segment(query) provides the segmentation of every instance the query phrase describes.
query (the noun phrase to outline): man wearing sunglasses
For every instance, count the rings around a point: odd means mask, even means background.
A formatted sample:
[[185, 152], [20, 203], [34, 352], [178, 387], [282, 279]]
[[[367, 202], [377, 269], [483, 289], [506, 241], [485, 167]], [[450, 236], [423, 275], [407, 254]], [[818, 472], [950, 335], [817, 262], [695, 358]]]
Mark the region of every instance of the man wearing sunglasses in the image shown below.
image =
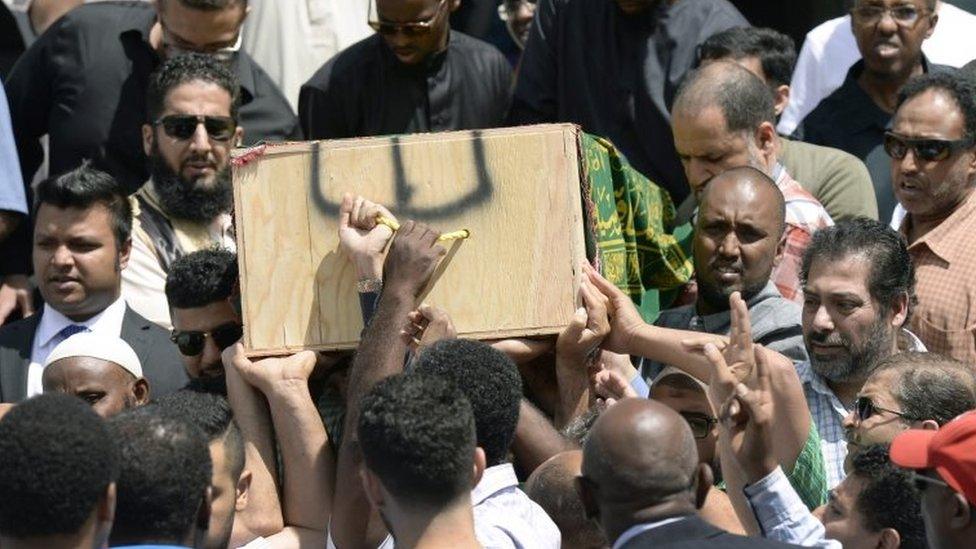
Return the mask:
[[[247, 13], [247, 0], [157, 0], [153, 2], [101, 2], [81, 5], [57, 21], [24, 53], [5, 82], [25, 187], [30, 183], [45, 157], [39, 139], [46, 134], [49, 145], [49, 173], [56, 174], [75, 168], [86, 158], [118, 179], [131, 194], [150, 177], [149, 165], [142, 147], [141, 129], [146, 120], [146, 92], [150, 75], [164, 59], [188, 52], [204, 53], [226, 61], [238, 78], [241, 98], [241, 125], [247, 128], [244, 145], [262, 141], [301, 138], [297, 120], [286, 99], [263, 70], [240, 48], [240, 30]], [[5, 275], [30, 274], [30, 224], [23, 224], [0, 249], [0, 271]]]
[[129, 267], [123, 273], [123, 295], [133, 309], [164, 328], [171, 328], [170, 309], [164, 291], [167, 273], [175, 260], [193, 251], [211, 248], [236, 250], [230, 213], [233, 203], [230, 166], [230, 151], [241, 138], [244, 130], [238, 125], [238, 84], [227, 66], [208, 55], [186, 54], [168, 60], [151, 76], [147, 101], [149, 122], [143, 126], [143, 145], [149, 160], [151, 178], [135, 195], [139, 205], [133, 229], [133, 250]]
[[919, 302], [911, 321], [911, 328], [931, 350], [971, 364], [976, 362], [976, 306], [972, 302], [976, 292], [976, 255], [973, 251], [976, 240], [976, 177], [976, 82], [963, 76], [947, 75], [929, 75], [911, 82], [901, 91], [898, 109], [891, 129], [885, 136], [885, 149], [890, 157], [890, 168], [894, 193], [907, 212], [898, 229], [909, 243], [909, 253], [917, 269]]
[[937, 0], [857, 0], [851, 12], [851, 26], [862, 58], [851, 67], [842, 86], [822, 101], [796, 128], [793, 137], [810, 143], [841, 149], [863, 160], [868, 168], [874, 187], [880, 219], [887, 223], [897, 202], [891, 188], [891, 170], [882, 146], [885, 131], [889, 126], [896, 107], [898, 90], [913, 77], [930, 72], [947, 72], [952, 68], [930, 63], [922, 53], [922, 43], [931, 36], [939, 19], [935, 9]]
[[921, 493], [922, 511], [929, 548], [934, 549], [951, 549], [976, 546], [976, 413], [968, 412], [951, 421], [938, 431], [924, 430], [913, 430], [903, 433], [894, 439], [891, 448], [891, 461], [897, 465], [914, 470], [916, 486]]
[[190, 378], [222, 384], [224, 374], [221, 353], [240, 339], [243, 333], [241, 318], [232, 301], [236, 298], [238, 279], [238, 268], [235, 254], [222, 250], [202, 250], [187, 255], [174, 262], [167, 278], [165, 291], [172, 313], [174, 328], [171, 339], [182, 356], [184, 366]]
[[329, 60], [301, 89], [298, 112], [306, 138], [321, 139], [498, 127], [503, 123], [511, 98], [511, 68], [504, 56], [493, 46], [450, 29], [449, 14], [460, 6], [460, 0], [370, 0], [369, 24], [377, 33], [350, 47]]

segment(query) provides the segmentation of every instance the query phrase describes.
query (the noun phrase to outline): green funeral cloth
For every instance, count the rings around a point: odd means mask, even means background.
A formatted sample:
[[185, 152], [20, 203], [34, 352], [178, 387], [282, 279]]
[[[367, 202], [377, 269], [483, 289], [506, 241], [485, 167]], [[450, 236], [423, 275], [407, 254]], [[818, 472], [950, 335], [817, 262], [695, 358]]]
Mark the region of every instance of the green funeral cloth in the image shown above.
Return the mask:
[[602, 138], [584, 134], [582, 140], [582, 166], [590, 200], [588, 206], [593, 232], [587, 235], [590, 257], [598, 255], [601, 273], [629, 295], [637, 305], [646, 321], [653, 322], [659, 310], [667, 306], [673, 298], [672, 290], [677, 290], [692, 278], [693, 264], [678, 238], [687, 239], [688, 235], [675, 234], [670, 231], [675, 215], [675, 208], [668, 193], [630, 166], [610, 142]]

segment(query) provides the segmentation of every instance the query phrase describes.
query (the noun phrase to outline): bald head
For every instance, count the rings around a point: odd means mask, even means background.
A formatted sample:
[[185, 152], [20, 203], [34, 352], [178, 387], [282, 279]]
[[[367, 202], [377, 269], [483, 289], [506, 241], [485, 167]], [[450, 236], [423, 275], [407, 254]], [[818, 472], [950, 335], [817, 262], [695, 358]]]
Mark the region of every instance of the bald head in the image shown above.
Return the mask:
[[577, 548], [602, 548], [608, 545], [596, 522], [587, 518], [582, 501], [577, 490], [575, 480], [581, 472], [582, 450], [572, 450], [557, 454], [538, 467], [527, 480], [525, 491], [530, 498], [541, 506], [558, 527], [561, 533], [563, 546]]
[[717, 107], [724, 116], [727, 130], [731, 132], [755, 130], [763, 121], [775, 125], [775, 106], [767, 87], [758, 77], [738, 64], [731, 61], [718, 61], [704, 66], [688, 74], [678, 90], [672, 109], [673, 116], [701, 113], [708, 109]]
[[696, 446], [690, 429], [681, 416], [667, 406], [650, 400], [633, 398], [622, 400], [603, 413], [594, 426], [583, 452], [582, 473], [599, 487], [598, 500], [620, 503], [635, 501], [650, 505], [689, 490], [698, 464]]
[[700, 211], [733, 201], [738, 202], [743, 209], [755, 211], [761, 210], [763, 214], [758, 216], [774, 223], [780, 234], [785, 228], [785, 198], [775, 181], [762, 171], [749, 165], [724, 171], [707, 182], [699, 195]]

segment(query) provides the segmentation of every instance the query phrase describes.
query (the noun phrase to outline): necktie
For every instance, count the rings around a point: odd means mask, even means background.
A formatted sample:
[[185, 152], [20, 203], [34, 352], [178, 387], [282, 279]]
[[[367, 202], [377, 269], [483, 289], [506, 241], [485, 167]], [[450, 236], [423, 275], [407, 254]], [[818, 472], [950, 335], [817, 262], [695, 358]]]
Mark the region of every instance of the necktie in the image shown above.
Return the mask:
[[79, 333], [89, 331], [88, 327], [81, 325], [72, 324], [65, 327], [57, 333], [58, 341], [63, 341], [72, 336]]

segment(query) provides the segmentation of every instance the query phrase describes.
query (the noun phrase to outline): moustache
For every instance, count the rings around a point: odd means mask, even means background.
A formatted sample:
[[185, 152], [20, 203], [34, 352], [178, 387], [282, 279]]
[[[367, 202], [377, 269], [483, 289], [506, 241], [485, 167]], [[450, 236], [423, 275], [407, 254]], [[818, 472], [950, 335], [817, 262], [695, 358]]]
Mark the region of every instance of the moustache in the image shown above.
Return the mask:
[[829, 333], [814, 332], [810, 334], [810, 340], [814, 343], [827, 346], [841, 346], [848, 347], [848, 342], [839, 333], [835, 332]]

